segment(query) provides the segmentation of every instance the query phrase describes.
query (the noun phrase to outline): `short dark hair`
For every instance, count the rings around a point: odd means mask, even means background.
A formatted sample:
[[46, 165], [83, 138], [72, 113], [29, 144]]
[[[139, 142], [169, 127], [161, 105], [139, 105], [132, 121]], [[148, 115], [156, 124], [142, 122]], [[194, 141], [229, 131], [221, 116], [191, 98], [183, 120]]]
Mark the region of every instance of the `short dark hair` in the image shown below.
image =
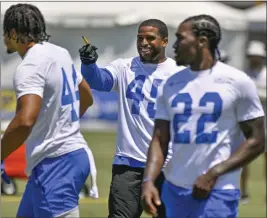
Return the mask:
[[9, 38], [10, 36], [10, 30], [15, 29], [19, 36], [18, 37], [18, 41], [22, 42], [23, 43], [24, 42], [23, 37], [27, 37], [29, 41], [36, 42], [48, 41], [50, 36], [46, 32], [46, 26], [44, 18], [42, 14], [39, 9], [35, 6], [30, 4], [24, 4], [18, 3], [20, 4], [13, 5], [8, 8], [5, 14], [4, 19], [3, 26], [4, 30], [4, 34], [8, 34]]
[[215, 52], [217, 51], [219, 59], [220, 59], [220, 52], [218, 48], [218, 45], [221, 39], [221, 29], [219, 24], [217, 20], [213, 17], [209, 15], [203, 14], [195, 16], [193, 16], [188, 18], [181, 23], [190, 22], [192, 22], [192, 30], [196, 36], [205, 36], [208, 38], [210, 46], [210, 50], [213, 56], [215, 57]]
[[144, 21], [140, 24], [138, 29], [139, 29], [144, 26], [151, 26], [157, 28], [159, 33], [162, 38], [168, 37], [168, 30], [167, 26], [163, 21], [156, 19], [149, 19]]

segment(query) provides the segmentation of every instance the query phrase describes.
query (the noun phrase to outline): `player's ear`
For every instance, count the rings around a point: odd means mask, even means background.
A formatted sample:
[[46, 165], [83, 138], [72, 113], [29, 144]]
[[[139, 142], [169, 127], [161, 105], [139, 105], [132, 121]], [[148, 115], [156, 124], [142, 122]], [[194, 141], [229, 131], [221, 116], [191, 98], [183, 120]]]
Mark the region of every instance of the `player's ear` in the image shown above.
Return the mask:
[[199, 48], [203, 48], [208, 46], [208, 38], [205, 36], [200, 36], [198, 39]]
[[10, 35], [11, 39], [16, 40], [17, 38], [17, 34], [15, 29], [13, 27], [10, 31]]
[[167, 46], [168, 42], [168, 37], [166, 37], [162, 39], [162, 46], [165, 47]]

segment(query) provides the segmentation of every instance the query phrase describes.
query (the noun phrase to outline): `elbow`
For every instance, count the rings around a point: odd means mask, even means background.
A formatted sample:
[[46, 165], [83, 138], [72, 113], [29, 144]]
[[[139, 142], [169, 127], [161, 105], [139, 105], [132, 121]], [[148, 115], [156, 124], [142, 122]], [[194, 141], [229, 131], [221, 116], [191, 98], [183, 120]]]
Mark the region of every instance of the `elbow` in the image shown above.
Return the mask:
[[266, 144], [266, 140], [265, 131], [263, 131], [262, 135], [259, 139], [258, 142], [259, 146], [258, 144], [259, 150], [260, 153], [264, 153], [265, 151]]
[[87, 96], [89, 97], [85, 99], [87, 99], [87, 103], [88, 107], [91, 107], [93, 105], [94, 101], [93, 93], [90, 91]]
[[259, 147], [258, 145], [259, 149], [258, 147], [259, 150], [260, 155], [261, 154], [265, 152], [265, 148], [266, 144], [265, 145], [265, 140], [263, 140], [262, 142], [261, 140]]
[[92, 96], [88, 104], [88, 107], [91, 107], [93, 105], [94, 101], [93, 97]]
[[23, 116], [25, 117], [21, 117], [19, 120], [19, 126], [24, 129], [31, 130], [33, 127], [36, 121], [37, 120], [31, 117], [29, 117]]
[[82, 106], [83, 104], [83, 107], [87, 108], [86, 109], [92, 106], [94, 102], [93, 96], [91, 95], [87, 97], [85, 101], [84, 99]]
[[265, 149], [265, 138], [263, 135], [263, 137], [251, 139], [251, 144], [250, 142], [251, 148], [251, 149], [255, 151], [256, 153], [260, 155], [260, 154], [264, 153]]

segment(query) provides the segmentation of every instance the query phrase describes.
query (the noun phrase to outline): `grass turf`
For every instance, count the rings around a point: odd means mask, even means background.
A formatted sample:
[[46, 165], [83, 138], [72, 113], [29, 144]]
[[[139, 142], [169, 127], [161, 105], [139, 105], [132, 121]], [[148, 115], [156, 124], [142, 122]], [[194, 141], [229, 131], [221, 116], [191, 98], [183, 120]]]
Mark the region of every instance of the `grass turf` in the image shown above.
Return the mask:
[[[80, 213], [81, 217], [86, 217], [90, 218], [99, 217], [107, 217], [108, 211], [108, 204], [107, 206], [109, 189], [111, 178], [111, 165], [115, 148], [115, 133], [83, 133], [88, 143], [94, 154], [98, 172], [98, 184], [100, 197], [98, 200], [94, 200], [87, 198], [80, 200]], [[249, 204], [240, 206], [239, 213], [239, 217], [251, 217], [255, 218], [266, 217], [266, 184], [264, 178], [264, 159], [263, 156], [254, 161], [250, 166], [249, 190], [251, 197]], [[1, 217], [15, 217], [21, 196], [24, 190], [25, 185], [25, 181], [21, 180], [17, 180], [16, 182], [18, 186], [18, 196], [2, 196], [1, 201]], [[143, 217], [148, 217], [147, 215], [143, 214]]]

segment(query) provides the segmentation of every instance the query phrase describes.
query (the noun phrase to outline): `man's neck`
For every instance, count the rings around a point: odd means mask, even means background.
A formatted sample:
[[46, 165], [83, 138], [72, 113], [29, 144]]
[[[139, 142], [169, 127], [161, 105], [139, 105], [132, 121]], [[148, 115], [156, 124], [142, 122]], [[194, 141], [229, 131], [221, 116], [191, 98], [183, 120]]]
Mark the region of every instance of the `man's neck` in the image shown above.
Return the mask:
[[215, 65], [216, 61], [216, 60], [211, 54], [206, 52], [207, 53], [203, 53], [202, 57], [204, 58], [199, 58], [199, 60], [195, 61], [195, 63], [190, 66], [193, 71], [201, 71], [206, 70], [211, 68]]
[[21, 44], [20, 49], [19, 48], [18, 52], [22, 59], [23, 59], [28, 50], [36, 44], [36, 42], [28, 42], [30, 43]]
[[150, 61], [147, 61], [140, 59], [141, 60], [143, 64], [159, 64], [167, 60], [167, 57], [165, 56], [162, 58]]

